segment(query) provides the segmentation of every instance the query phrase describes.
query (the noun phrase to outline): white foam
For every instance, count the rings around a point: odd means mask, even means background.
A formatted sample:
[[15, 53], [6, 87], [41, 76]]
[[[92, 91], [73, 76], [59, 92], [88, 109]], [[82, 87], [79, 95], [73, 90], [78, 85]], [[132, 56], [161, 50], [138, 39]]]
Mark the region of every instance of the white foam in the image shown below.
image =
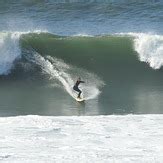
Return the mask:
[[4, 33], [0, 33], [0, 75], [4, 74], [8, 74], [13, 65], [13, 63], [15, 60], [15, 59], [20, 57], [21, 55], [21, 51], [19, 47], [19, 39], [20, 35], [17, 33], [8, 33], [2, 32]]
[[89, 34], [83, 33], [79, 33], [71, 36], [76, 37], [94, 37], [94, 36]]
[[16, 32], [9, 31], [5, 32], [7, 31], [0, 32], [0, 75], [5, 74], [3, 75], [7, 75], [9, 73], [13, 66], [15, 60], [21, 57], [21, 49], [19, 45], [19, 40], [22, 34], [34, 33], [38, 33], [38, 34], [42, 32], [46, 32], [47, 31], [33, 30], [35, 31], [30, 31], [22, 32], [14, 31]]
[[140, 33], [129, 33], [129, 35], [131, 35], [135, 37], [134, 42], [134, 47], [136, 52], [138, 53], [140, 61], [148, 63], [153, 69], [160, 69], [163, 65], [163, 36], [161, 35], [150, 34]]
[[74, 116], [68, 117], [62, 116], [64, 117], [28, 116], [8, 117], [0, 118], [0, 128], [1, 132], [0, 139], [0, 161], [5, 162], [41, 162], [103, 162], [114, 162], [119, 163], [123, 162], [134, 163], [144, 163], [163, 162], [163, 115], [132, 115], [120, 116], [112, 115], [110, 116], [96, 116], [88, 117], [90, 116], [78, 117]]

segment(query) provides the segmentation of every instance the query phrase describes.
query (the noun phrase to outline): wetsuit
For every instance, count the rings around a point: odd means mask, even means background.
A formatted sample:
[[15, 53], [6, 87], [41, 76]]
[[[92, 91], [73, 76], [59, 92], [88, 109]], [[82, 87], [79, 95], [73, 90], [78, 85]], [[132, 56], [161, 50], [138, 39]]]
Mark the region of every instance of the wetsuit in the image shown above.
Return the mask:
[[84, 83], [84, 81], [77, 80], [77, 81], [74, 86], [73, 89], [78, 92], [79, 92], [78, 97], [79, 99], [82, 92], [78, 87], [80, 83]]

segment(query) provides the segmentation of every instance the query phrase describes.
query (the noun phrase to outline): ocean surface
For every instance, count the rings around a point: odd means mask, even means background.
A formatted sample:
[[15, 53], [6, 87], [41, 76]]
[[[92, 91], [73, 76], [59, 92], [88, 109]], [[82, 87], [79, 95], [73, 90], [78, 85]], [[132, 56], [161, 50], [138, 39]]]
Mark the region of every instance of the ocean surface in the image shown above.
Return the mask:
[[[163, 143], [163, 115], [163, 22], [163, 0], [157, 0], [40, 0], [0, 0], [0, 129], [2, 134], [0, 136], [0, 162], [67, 162], [112, 162], [116, 163], [127, 162], [155, 162], [159, 163], [163, 162]], [[85, 83], [80, 85], [85, 103], [78, 103], [74, 98], [78, 95], [71, 89], [79, 76]]]

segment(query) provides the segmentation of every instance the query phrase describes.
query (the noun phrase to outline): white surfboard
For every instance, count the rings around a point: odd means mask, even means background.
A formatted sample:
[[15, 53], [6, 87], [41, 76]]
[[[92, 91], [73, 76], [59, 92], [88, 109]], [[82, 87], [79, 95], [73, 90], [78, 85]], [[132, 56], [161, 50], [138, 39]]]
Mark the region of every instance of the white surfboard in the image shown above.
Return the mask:
[[73, 93], [73, 97], [76, 101], [80, 102], [84, 102], [86, 100], [83, 98], [83, 94], [81, 94], [80, 98], [76, 97], [78, 96], [78, 93], [74, 92]]
[[75, 97], [76, 101], [80, 102], [84, 102], [85, 101], [84, 98], [76, 98]]

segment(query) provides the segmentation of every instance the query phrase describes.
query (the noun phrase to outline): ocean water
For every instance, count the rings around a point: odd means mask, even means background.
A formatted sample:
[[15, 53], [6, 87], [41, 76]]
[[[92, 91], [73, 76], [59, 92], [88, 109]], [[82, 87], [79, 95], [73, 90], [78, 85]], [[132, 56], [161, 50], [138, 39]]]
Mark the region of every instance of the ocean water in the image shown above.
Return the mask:
[[[0, 125], [1, 133], [0, 140], [0, 161], [5, 162], [74, 162], [109, 162], [163, 162], [163, 152], [162, 143], [163, 131], [162, 127], [163, 123], [163, 67], [163, 0], [157, 0], [47, 0], [0, 0]], [[85, 103], [79, 103], [74, 99], [77, 95], [72, 88], [75, 82], [79, 76], [86, 82], [80, 85]]]

